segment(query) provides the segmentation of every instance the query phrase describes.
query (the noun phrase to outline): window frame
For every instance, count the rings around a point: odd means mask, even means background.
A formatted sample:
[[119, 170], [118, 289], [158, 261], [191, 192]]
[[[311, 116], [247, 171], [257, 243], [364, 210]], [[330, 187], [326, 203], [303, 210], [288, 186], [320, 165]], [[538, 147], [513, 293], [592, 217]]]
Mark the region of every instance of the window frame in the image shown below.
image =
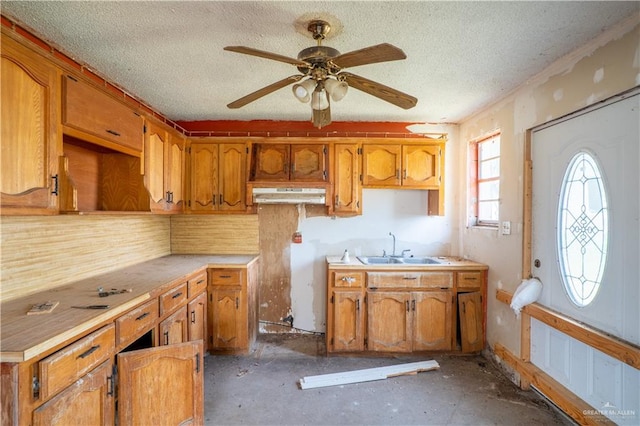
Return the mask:
[[[480, 147], [482, 143], [487, 143], [496, 139], [501, 143], [501, 131], [497, 130], [479, 138], [471, 141], [469, 144], [469, 215], [469, 226], [485, 227], [494, 229], [498, 229], [500, 221], [499, 216], [501, 168], [501, 163], [498, 169], [498, 174], [489, 178], [480, 178], [482, 163], [496, 159], [500, 160], [501, 156], [501, 148], [497, 156], [480, 159], [481, 152]], [[483, 201], [494, 201], [498, 203], [498, 217], [494, 220], [489, 220], [480, 218], [480, 203]], [[486, 182], [495, 182], [498, 181], [498, 198], [484, 199], [480, 200], [480, 184]]]

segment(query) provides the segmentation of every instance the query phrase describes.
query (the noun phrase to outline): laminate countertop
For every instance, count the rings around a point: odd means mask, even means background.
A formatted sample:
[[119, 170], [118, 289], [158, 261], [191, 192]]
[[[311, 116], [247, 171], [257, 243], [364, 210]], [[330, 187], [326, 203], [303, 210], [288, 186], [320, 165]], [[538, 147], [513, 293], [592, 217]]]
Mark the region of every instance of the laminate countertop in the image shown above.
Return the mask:
[[330, 269], [344, 269], [367, 270], [376, 271], [374, 270], [397, 271], [428, 271], [445, 270], [449, 271], [480, 270], [487, 270], [489, 266], [471, 260], [458, 257], [446, 256], [436, 256], [430, 257], [439, 263], [427, 264], [366, 264], [357, 258], [357, 256], [351, 255], [348, 262], [344, 262], [341, 256], [326, 256], [326, 262]]
[[[0, 306], [1, 311], [0, 346], [0, 362], [20, 362], [29, 360], [97, 326], [113, 320], [125, 312], [154, 297], [196, 273], [211, 267], [222, 268], [246, 268], [258, 259], [258, 255], [169, 255], [144, 262], [23, 297], [4, 302]], [[52, 312], [34, 315], [27, 315], [27, 311], [34, 305], [49, 302], [60, 302]], [[107, 291], [113, 289], [131, 289], [131, 292], [111, 295], [107, 297], [99, 297], [98, 292], [99, 287]], [[97, 310], [72, 308], [72, 306], [103, 305], [109, 305], [108, 309]]]

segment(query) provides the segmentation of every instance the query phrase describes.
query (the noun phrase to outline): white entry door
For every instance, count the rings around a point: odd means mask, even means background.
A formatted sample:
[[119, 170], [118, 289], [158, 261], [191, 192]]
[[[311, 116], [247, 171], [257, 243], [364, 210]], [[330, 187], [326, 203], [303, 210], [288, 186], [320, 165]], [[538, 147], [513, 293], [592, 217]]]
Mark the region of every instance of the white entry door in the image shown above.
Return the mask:
[[[543, 290], [539, 303], [636, 345], [640, 345], [640, 119], [640, 94], [619, 97], [601, 105], [533, 130], [531, 150], [533, 173], [532, 224], [532, 273], [543, 282]], [[619, 424], [640, 424], [640, 371], [576, 340], [536, 320], [532, 320], [531, 339], [531, 361], [581, 398]], [[565, 283], [574, 290], [573, 296]]]

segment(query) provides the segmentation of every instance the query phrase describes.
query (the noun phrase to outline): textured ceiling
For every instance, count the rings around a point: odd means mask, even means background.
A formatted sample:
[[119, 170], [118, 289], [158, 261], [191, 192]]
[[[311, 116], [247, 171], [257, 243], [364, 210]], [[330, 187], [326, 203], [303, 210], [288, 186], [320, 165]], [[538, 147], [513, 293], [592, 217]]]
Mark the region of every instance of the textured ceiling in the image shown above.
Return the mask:
[[306, 21], [322, 17], [334, 26], [325, 43], [343, 53], [384, 42], [400, 47], [408, 57], [404, 60], [348, 68], [352, 72], [418, 97], [417, 107], [404, 110], [352, 88], [341, 102], [332, 104], [333, 121], [457, 122], [482, 107], [499, 99], [562, 56], [583, 45], [606, 30], [640, 10], [640, 2], [588, 1], [521, 2], [349, 1], [310, 2], [258, 1], [107, 2], [97, 1], [27, 2], [2, 0], [2, 13], [20, 22], [73, 58], [87, 65], [173, 120], [308, 120], [310, 108], [298, 102], [287, 86], [240, 109], [227, 109], [226, 104], [260, 88], [297, 72], [295, 67], [285, 63], [224, 51], [223, 46], [242, 45], [295, 58], [300, 50], [315, 44], [306, 31]]

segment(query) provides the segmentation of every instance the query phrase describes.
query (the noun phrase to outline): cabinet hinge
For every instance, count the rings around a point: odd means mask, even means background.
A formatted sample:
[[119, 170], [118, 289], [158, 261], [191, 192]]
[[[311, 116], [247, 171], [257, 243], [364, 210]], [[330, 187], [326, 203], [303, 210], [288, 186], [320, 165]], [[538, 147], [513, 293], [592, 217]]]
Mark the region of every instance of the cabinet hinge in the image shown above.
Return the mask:
[[112, 365], [112, 375], [107, 377], [108, 385], [107, 396], [110, 396], [115, 398], [116, 383], [117, 377], [117, 367], [114, 363], [114, 365]]
[[40, 383], [38, 378], [35, 374], [32, 379], [32, 388], [33, 398], [35, 399], [39, 398], [40, 390]]
[[59, 177], [57, 173], [55, 176], [54, 174], [51, 178], [53, 182], [53, 188], [51, 192], [51, 194], [56, 195], [56, 196], [59, 195]]
[[196, 353], [195, 355], [196, 365], [196, 373], [199, 373], [200, 371], [200, 353]]
[[362, 155], [363, 151], [362, 147], [358, 147], [360, 148], [357, 148], [357, 153], [358, 155]]
[[327, 147], [325, 147], [327, 146], [323, 147], [323, 152], [326, 156], [327, 154]]

